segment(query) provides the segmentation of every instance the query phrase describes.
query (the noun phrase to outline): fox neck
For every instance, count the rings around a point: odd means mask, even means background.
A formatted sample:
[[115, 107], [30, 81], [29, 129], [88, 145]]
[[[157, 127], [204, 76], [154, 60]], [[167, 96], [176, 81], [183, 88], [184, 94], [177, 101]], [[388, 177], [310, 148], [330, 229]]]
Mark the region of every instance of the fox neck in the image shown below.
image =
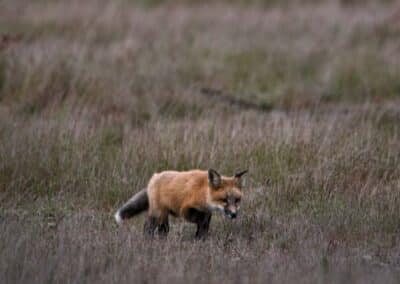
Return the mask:
[[217, 211], [222, 212], [224, 212], [224, 207], [220, 205], [213, 202], [211, 196], [211, 190], [213, 189], [208, 188], [206, 198], [207, 209], [211, 212]]

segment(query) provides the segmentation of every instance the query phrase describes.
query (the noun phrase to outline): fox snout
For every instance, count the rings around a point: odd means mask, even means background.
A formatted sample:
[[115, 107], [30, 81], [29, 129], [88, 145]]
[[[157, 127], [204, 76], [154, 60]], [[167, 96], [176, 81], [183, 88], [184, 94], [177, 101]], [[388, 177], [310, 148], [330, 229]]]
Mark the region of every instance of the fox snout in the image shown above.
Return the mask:
[[232, 219], [235, 219], [237, 217], [237, 213], [232, 213], [228, 216]]
[[231, 219], [235, 219], [237, 217], [238, 213], [238, 212], [237, 208], [234, 208], [231, 206], [224, 208], [224, 212], [227, 217]]

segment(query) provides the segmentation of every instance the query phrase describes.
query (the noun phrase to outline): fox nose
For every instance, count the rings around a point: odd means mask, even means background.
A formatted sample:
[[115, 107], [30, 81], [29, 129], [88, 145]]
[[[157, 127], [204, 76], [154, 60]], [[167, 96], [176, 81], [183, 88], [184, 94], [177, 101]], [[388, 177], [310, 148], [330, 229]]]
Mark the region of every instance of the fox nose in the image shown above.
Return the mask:
[[237, 213], [231, 213], [231, 215], [230, 215], [232, 219], [235, 219], [237, 217]]

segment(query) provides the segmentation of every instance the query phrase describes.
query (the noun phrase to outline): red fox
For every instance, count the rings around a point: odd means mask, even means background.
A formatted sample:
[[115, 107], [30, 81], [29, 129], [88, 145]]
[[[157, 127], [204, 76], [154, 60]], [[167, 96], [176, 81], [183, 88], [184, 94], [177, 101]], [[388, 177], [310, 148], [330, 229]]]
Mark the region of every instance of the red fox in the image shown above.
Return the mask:
[[144, 211], [148, 210], [148, 217], [144, 226], [144, 233], [151, 236], [155, 234], [156, 228], [160, 235], [166, 236], [169, 231], [169, 215], [176, 217], [183, 217], [189, 222], [197, 224], [196, 238], [201, 239], [207, 236], [212, 213], [214, 211], [219, 211], [224, 213], [228, 217], [232, 219], [236, 218], [239, 210], [242, 196], [242, 177], [247, 171], [243, 171], [236, 174], [232, 177], [221, 176], [217, 171], [210, 169], [208, 171], [196, 170], [192, 170], [183, 172], [173, 171], [164, 171], [153, 175], [146, 188], [138, 192], [119, 209], [115, 214], [116, 223], [121, 223], [125, 219], [130, 218]]

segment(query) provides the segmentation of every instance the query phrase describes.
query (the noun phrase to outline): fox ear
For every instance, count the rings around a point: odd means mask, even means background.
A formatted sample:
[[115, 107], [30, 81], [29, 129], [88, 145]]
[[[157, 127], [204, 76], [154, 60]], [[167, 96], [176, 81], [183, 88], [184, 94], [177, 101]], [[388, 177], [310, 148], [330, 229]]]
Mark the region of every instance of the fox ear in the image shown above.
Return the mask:
[[242, 171], [238, 173], [235, 174], [234, 177], [239, 179], [245, 174], [249, 171], [247, 170], [243, 170], [245, 171]]
[[235, 174], [234, 177], [239, 188], [241, 188], [242, 187], [244, 183], [242, 177], [242, 176], [248, 172], [248, 170], [243, 170], [245, 171], [242, 171], [238, 173]]
[[216, 189], [220, 187], [221, 183], [221, 178], [220, 174], [216, 171], [212, 169], [209, 169], [208, 172], [208, 176], [209, 184], [212, 188]]

